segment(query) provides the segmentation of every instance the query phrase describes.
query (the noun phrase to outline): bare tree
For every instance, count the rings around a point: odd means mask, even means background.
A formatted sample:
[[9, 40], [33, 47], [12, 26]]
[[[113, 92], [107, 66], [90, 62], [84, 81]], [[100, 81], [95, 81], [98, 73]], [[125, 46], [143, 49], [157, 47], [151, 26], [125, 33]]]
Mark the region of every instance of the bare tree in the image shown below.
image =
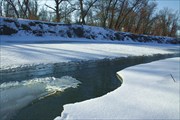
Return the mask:
[[38, 0], [34, 0], [30, 2], [29, 5], [30, 13], [29, 11], [30, 15], [29, 13], [29, 19], [39, 19], [38, 15], [38, 11], [39, 7]]
[[157, 5], [156, 3], [152, 2], [149, 3], [149, 1], [146, 1], [143, 5], [139, 10], [140, 11], [137, 11], [136, 21], [135, 30], [134, 32], [139, 34], [142, 33], [140, 34], [144, 33], [142, 34], [148, 33], [150, 32], [150, 28], [151, 28], [153, 22], [154, 22], [156, 18], [157, 17], [153, 15], [154, 12]]
[[164, 36], [168, 36], [175, 37], [176, 35], [177, 30], [178, 26], [178, 22], [177, 24], [179, 18], [178, 14], [176, 12], [174, 13], [169, 9], [167, 8], [163, 8], [165, 9], [158, 11], [160, 12], [156, 15], [156, 19], [153, 23], [152, 33], [153, 35]]
[[76, 9], [74, 4], [69, 1], [68, 2], [64, 2], [63, 5], [62, 7], [61, 5], [61, 16], [60, 16], [63, 21], [63, 22], [67, 23], [71, 23], [72, 22], [71, 18], [72, 20], [71, 16], [71, 12], [72, 14]]
[[[166, 8], [165, 8], [159, 12], [158, 22], [157, 22], [156, 26], [157, 26], [161, 27], [160, 32], [159, 30], [160, 35], [165, 36], [169, 36], [167, 35], [173, 36], [175, 36], [175, 32], [177, 27], [177, 22], [178, 18], [177, 13], [172, 13], [172, 11], [170, 9]], [[174, 32], [174, 35], [173, 34]]]
[[65, 0], [54, 0], [55, 4], [55, 7], [52, 7], [46, 4], [45, 5], [49, 8], [53, 10], [56, 14], [56, 22], [60, 22], [60, 4]]
[[[115, 28], [116, 30], [118, 26], [118, 24], [123, 14], [123, 12], [125, 8], [126, 6], [127, 8], [128, 2], [127, 0], [122, 0], [119, 5], [121, 6], [119, 11], [118, 12], [119, 14], [115, 23], [114, 29]], [[114, 27], [112, 25], [112, 22], [109, 26], [110, 28]]]
[[112, 28], [113, 26], [115, 13], [116, 11], [115, 12], [116, 8], [114, 7], [116, 7], [118, 0], [114, 0], [116, 1], [112, 2], [112, 6], [110, 8], [111, 14], [109, 22], [109, 28]]
[[[71, 4], [70, 0], [54, 0], [55, 4], [55, 6], [53, 7], [46, 4], [44, 5], [46, 6], [55, 12], [56, 16], [56, 20], [54, 21], [59, 22], [61, 21], [61, 18], [65, 18], [67, 21], [67, 16], [75, 10], [75, 7], [74, 9], [73, 4]], [[69, 7], [67, 4], [67, 3], [71, 5]], [[61, 6], [61, 5], [65, 5], [66, 6]]]
[[7, 4], [11, 6], [15, 13], [17, 18], [19, 18], [19, 14], [15, 4], [14, 0], [6, 0], [7, 3], [9, 3]]
[[179, 21], [179, 17], [178, 15], [177, 17], [178, 13], [176, 13], [175, 12], [174, 17], [172, 20], [172, 24], [170, 29], [169, 34], [168, 36], [175, 37], [176, 35], [176, 33], [178, 29], [178, 25], [177, 21]]
[[85, 18], [88, 14], [89, 11], [97, 1], [98, 0], [87, 0], [86, 2], [86, 6], [83, 5], [85, 4], [83, 0], [79, 0], [80, 8], [80, 13], [81, 17], [80, 15], [81, 20], [80, 18], [81, 22], [80, 20], [81, 24], [86, 24], [85, 19]]
[[20, 17], [24, 18], [28, 18], [28, 16], [25, 10], [24, 11], [24, 7], [23, 4], [24, 6], [24, 1], [22, 1], [18, 0], [18, 4], [19, 8]]
[[95, 15], [96, 19], [98, 19], [99, 24], [97, 24], [103, 27], [107, 27], [108, 23], [109, 16], [110, 12], [110, 8], [113, 1], [114, 0], [98, 0], [95, 5], [95, 11], [94, 9], [92, 10], [96, 12], [96, 17]]
[[5, 16], [9, 16], [8, 15], [11, 11], [15, 11], [14, 12], [13, 14], [15, 14], [10, 16], [15, 16], [18, 18], [22, 17], [20, 18], [35, 19], [39, 19], [37, 18], [38, 8], [39, 6], [37, 1], [39, 0], [4, 0], [4, 9], [7, 9], [3, 11], [6, 11]]
[[[122, 25], [126, 18], [131, 12], [136, 10], [137, 9], [138, 9], [142, 2], [143, 1], [145, 0], [133, 0], [130, 2], [131, 1], [126, 1], [129, 3], [123, 2], [127, 4], [121, 4], [122, 10], [124, 7], [123, 14], [124, 15], [122, 15], [120, 20], [117, 20], [114, 28], [116, 29], [114, 30], [119, 30], [122, 26]], [[120, 14], [122, 14], [121, 11]], [[130, 6], [127, 6], [128, 5]]]
[[3, 16], [3, 1], [4, 0], [0, 1], [0, 16]]
[[46, 7], [42, 7], [40, 10], [39, 15], [39, 19], [45, 21], [49, 20], [48, 19], [47, 16], [48, 18], [48, 13], [47, 9], [44, 8]]

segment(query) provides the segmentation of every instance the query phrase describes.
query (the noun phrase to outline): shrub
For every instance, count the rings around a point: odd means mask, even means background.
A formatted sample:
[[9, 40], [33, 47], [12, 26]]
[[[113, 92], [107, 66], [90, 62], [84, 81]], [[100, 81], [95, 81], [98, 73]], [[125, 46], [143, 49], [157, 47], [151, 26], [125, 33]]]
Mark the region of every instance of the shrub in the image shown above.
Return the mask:
[[10, 35], [14, 34], [18, 32], [17, 30], [10, 27], [6, 25], [3, 25], [0, 29], [0, 35]]
[[72, 29], [76, 36], [81, 38], [84, 37], [84, 31], [82, 27], [78, 27], [76, 28], [72, 28]]
[[23, 30], [32, 30], [29, 25], [23, 24], [21, 26]]

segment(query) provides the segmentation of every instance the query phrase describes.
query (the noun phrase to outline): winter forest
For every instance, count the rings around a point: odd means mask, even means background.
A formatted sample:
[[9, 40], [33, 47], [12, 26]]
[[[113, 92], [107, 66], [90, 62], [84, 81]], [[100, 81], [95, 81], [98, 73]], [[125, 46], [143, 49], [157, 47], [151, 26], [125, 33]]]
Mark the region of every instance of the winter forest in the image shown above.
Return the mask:
[[178, 15], [178, 11], [172, 11], [171, 9], [165, 8], [161, 10], [157, 10], [157, 4], [156, 0], [0, 0], [0, 16], [5, 17], [21, 18], [25, 19], [38, 20], [46, 21], [59, 22], [67, 24], [79, 24], [104, 27], [105, 28], [109, 28], [118, 31], [131, 32], [137, 34], [144, 34], [151, 35], [164, 36], [177, 37], [177, 31], [179, 27], [178, 24], [179, 17]]

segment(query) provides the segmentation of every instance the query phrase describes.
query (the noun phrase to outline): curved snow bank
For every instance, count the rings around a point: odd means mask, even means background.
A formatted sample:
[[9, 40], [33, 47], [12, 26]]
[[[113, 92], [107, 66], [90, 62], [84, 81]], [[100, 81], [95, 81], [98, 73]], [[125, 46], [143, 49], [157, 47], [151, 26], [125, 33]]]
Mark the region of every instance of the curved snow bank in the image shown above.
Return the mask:
[[[139, 65], [125, 69], [117, 73], [118, 74], [123, 77], [123, 83], [121, 87], [110, 93], [101, 97], [73, 104], [69, 104], [64, 106], [64, 110], [60, 117], [55, 118], [55, 120], [78, 119], [180, 119], [179, 111], [180, 112], [179, 105], [180, 107], [180, 96], [179, 92], [180, 88], [180, 76], [179, 74], [180, 70], [179, 65], [180, 58], [178, 57], [176, 58], [167, 59], [145, 64]], [[174, 83], [173, 77], [175, 79]]]
[[[162, 43], [179, 44], [180, 40], [179, 42], [176, 38], [169, 37], [155, 36], [142, 35], [138, 35], [130, 33], [120, 32], [115, 31], [105, 28], [89, 26], [82, 25], [68, 24], [63, 24], [48, 22], [39, 21], [35, 20], [26, 20], [20, 19], [4, 18], [0, 17], [0, 24], [1, 22], [0, 29], [0, 35], [7, 35], [26, 36], [56, 36], [57, 40], [57, 37], [68, 38], [82, 38], [100, 40], [114, 40], [125, 41], [144, 42], [148, 42], [152, 43], [153, 42], [158, 43]], [[27, 40], [22, 40], [25, 41]]]
[[69, 76], [64, 76], [60, 78], [49, 77], [43, 78], [37, 78], [20, 82], [14, 81], [16, 82], [12, 82], [4, 83], [0, 84], [0, 119], [2, 120], [11, 118], [13, 114], [22, 108], [26, 106], [36, 99], [42, 99], [59, 91], [62, 91], [68, 88], [73, 87], [71, 88], [75, 88], [81, 83], [77, 80]]

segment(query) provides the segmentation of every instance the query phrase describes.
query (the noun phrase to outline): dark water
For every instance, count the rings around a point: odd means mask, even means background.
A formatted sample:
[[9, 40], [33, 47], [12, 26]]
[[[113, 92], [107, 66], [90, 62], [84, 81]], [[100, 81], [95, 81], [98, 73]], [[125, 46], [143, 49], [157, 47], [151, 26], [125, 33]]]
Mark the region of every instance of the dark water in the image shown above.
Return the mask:
[[[175, 55], [156, 55], [152, 56], [146, 56], [134, 57], [122, 58], [111, 60], [106, 59], [102, 60], [94, 61], [79, 62], [73, 63], [67, 63], [72, 65], [65, 65], [66, 69], [62, 68], [62, 64], [55, 64], [53, 68], [53, 72], [45, 75], [43, 76], [53, 76], [57, 78], [59, 78], [66, 75], [71, 76], [82, 82], [78, 88], [72, 88], [68, 89], [63, 92], [59, 93], [38, 101], [35, 101], [19, 111], [13, 118], [12, 120], [51, 120], [58, 116], [60, 116], [63, 109], [63, 105], [70, 103], [73, 103], [86, 100], [97, 97], [101, 96], [111, 91], [112, 91], [121, 85], [120, 81], [116, 78], [116, 72], [133, 65], [150, 62], [152, 61], [170, 57], [172, 57]], [[32, 77], [39, 77], [37, 76], [29, 76]]]

